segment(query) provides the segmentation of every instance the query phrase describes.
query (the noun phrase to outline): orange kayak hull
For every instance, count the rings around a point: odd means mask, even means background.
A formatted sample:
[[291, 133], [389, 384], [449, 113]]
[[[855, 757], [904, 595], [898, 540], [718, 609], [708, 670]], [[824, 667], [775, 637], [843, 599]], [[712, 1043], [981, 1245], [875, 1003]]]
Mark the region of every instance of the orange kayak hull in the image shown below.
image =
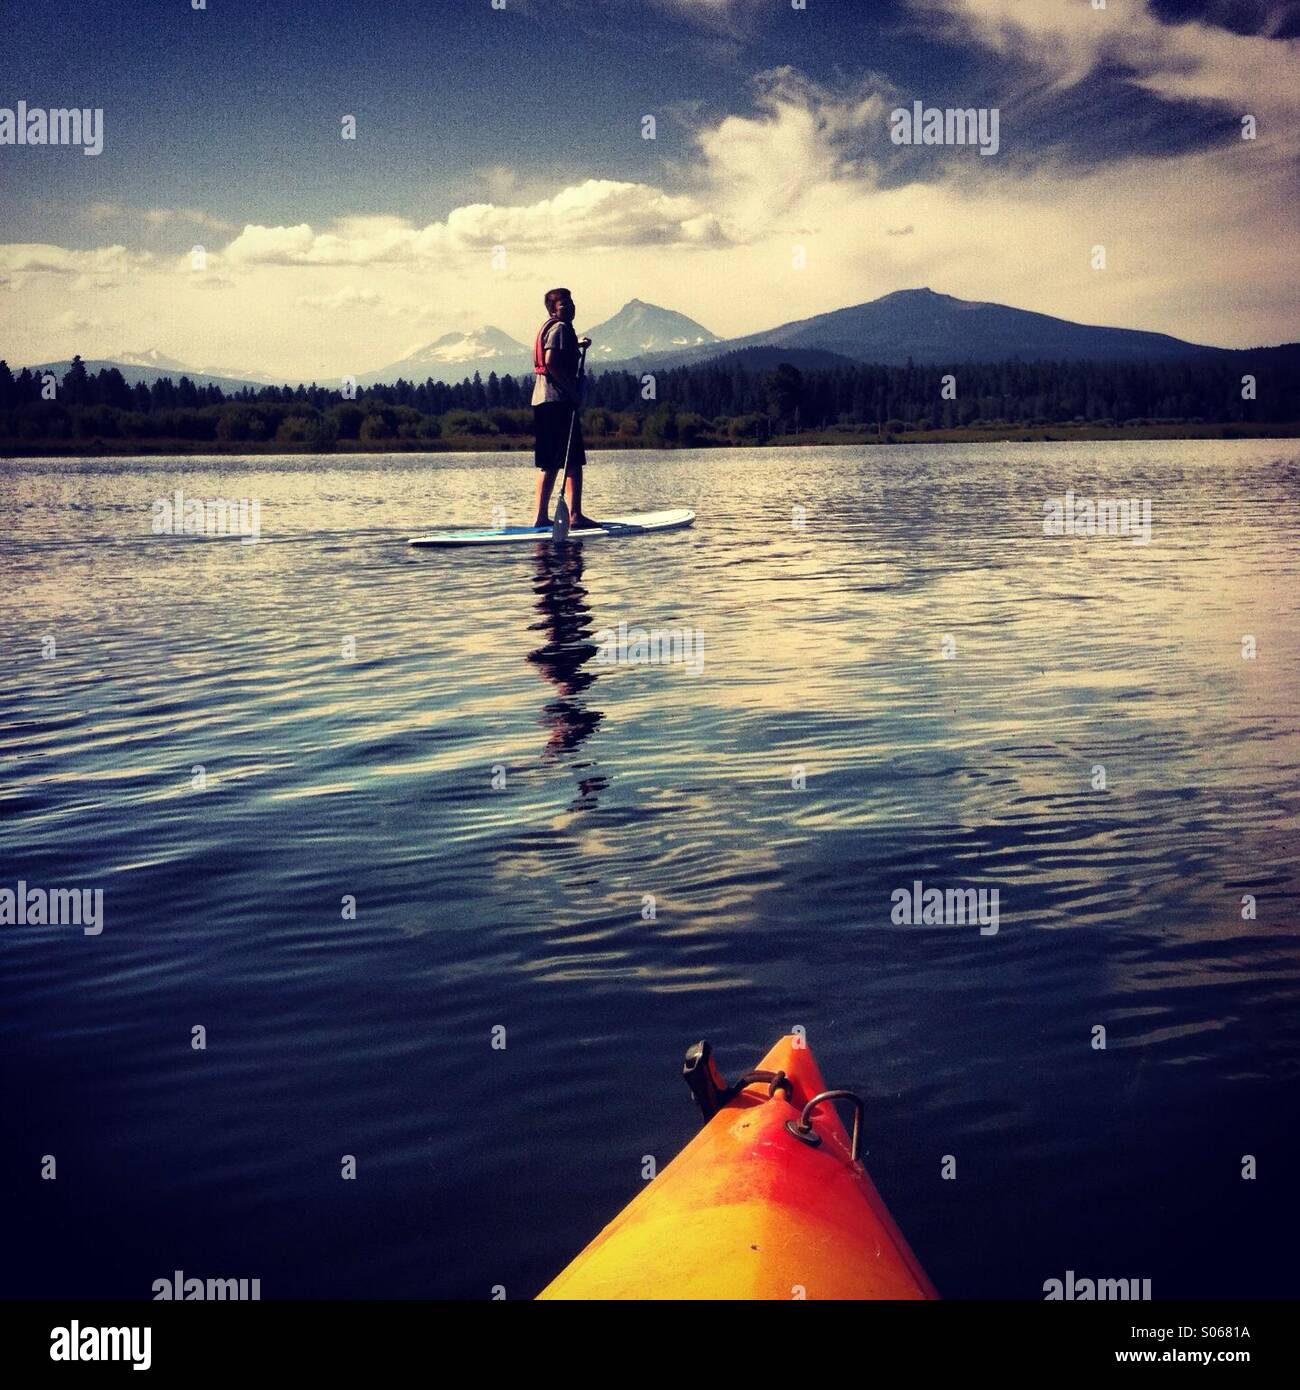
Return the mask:
[[812, 1148], [785, 1128], [811, 1097], [827, 1089], [809, 1048], [786, 1036], [763, 1058], [758, 1070], [785, 1072], [793, 1087], [792, 1099], [755, 1082], [724, 1106], [674, 1160], [540, 1293], [539, 1299], [622, 1300], [921, 1299], [938, 1297], [862, 1165], [851, 1162], [849, 1136], [828, 1102], [818, 1107], [812, 1121], [823, 1142]]

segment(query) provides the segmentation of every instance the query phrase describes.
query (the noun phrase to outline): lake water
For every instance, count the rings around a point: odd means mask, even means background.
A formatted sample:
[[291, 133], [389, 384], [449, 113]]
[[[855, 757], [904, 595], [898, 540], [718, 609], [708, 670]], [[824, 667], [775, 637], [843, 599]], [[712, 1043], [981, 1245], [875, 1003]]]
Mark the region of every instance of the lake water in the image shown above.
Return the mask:
[[[751, 1067], [780, 1033], [803, 1026], [829, 1082], [865, 1095], [867, 1166], [944, 1296], [1037, 1298], [1050, 1277], [1150, 1277], [1156, 1298], [1300, 1294], [1295, 1262], [1300, 970], [1296, 907], [1300, 796], [1300, 451], [1293, 440], [1225, 443], [1019, 444], [593, 455], [588, 504], [596, 516], [686, 504], [700, 513], [694, 529], [639, 539], [471, 552], [409, 550], [408, 534], [527, 515], [531, 460], [513, 455], [0, 462], [2, 886], [102, 888], [102, 932], [33, 924], [2, 927], [6, 1293], [144, 1298], [170, 1274], [260, 1278], [262, 1297], [528, 1297], [640, 1187], [643, 1154], [665, 1162], [697, 1129], [679, 1058], [702, 1035], [731, 1074]], [[175, 493], [258, 500], [262, 543], [151, 534], [151, 506]], [[1044, 501], [1065, 495], [1148, 499], [1151, 538], [1043, 535]], [[915, 882], [998, 891], [998, 929], [891, 922], [893, 894]], [[619, 626], [691, 630], [702, 664], [610, 664], [603, 640]]]

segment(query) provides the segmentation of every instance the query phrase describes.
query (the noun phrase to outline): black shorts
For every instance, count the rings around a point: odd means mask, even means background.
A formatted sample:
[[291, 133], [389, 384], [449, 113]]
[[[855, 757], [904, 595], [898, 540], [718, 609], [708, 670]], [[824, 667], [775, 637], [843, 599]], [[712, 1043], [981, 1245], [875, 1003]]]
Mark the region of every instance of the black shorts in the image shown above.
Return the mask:
[[586, 463], [580, 419], [574, 420], [574, 407], [566, 402], [549, 402], [534, 406], [535, 444], [535, 467], [544, 470], [560, 470], [564, 466], [571, 422], [573, 426], [573, 440], [569, 455], [570, 469], [582, 468]]

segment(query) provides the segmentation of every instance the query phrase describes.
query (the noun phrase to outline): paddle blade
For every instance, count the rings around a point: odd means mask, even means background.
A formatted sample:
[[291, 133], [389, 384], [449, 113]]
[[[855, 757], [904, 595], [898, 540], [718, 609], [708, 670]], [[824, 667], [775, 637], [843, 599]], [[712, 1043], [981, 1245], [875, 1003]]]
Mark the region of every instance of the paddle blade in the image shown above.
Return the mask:
[[552, 541], [564, 541], [568, 536], [570, 528], [570, 513], [566, 498], [562, 492], [558, 501], [553, 522]]

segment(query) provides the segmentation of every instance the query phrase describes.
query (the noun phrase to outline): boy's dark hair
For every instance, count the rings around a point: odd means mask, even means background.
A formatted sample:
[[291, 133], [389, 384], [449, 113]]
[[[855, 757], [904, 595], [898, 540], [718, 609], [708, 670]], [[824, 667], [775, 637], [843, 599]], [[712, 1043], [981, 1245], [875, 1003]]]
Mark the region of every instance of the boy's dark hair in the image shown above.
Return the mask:
[[571, 299], [572, 295], [569, 289], [560, 287], [548, 290], [543, 298], [548, 314], [554, 315], [557, 303], [561, 300]]

